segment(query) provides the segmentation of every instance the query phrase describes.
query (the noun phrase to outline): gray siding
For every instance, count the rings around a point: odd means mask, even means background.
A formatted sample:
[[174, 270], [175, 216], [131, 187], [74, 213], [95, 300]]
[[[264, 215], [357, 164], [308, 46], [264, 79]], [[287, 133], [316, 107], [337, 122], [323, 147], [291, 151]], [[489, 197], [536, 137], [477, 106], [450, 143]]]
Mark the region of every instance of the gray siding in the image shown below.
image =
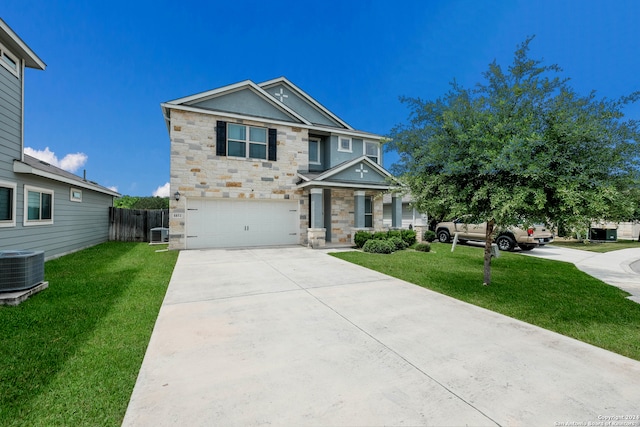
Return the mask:
[[[112, 204], [112, 197], [108, 195], [82, 188], [83, 199], [80, 203], [70, 201], [70, 185], [30, 175], [15, 174], [10, 181], [17, 182], [17, 204], [16, 227], [0, 228], [0, 250], [13, 250], [17, 249], [34, 250], [43, 250], [47, 259], [100, 243], [108, 241], [109, 213], [108, 209]], [[54, 200], [53, 225], [41, 225], [23, 226], [24, 185], [30, 185], [54, 191]]]
[[[338, 135], [332, 135], [328, 141], [327, 146], [328, 151], [326, 156], [327, 162], [327, 169], [331, 168], [350, 160], [364, 156], [364, 140], [360, 138], [351, 138], [352, 144], [352, 151], [350, 152], [338, 151]], [[378, 164], [382, 166], [382, 148], [381, 146]]]
[[[0, 180], [16, 184], [16, 225], [11, 227], [0, 227], [0, 250], [22, 249], [27, 250], [43, 250], [47, 259], [103, 242], [108, 239], [109, 213], [108, 209], [112, 204], [113, 200], [112, 196], [82, 188], [83, 198], [82, 203], [70, 202], [70, 185], [32, 175], [13, 173], [13, 163], [15, 159], [21, 159], [22, 141], [22, 80], [0, 66]], [[24, 226], [24, 198], [25, 184], [54, 191], [53, 214], [53, 224]]]
[[277, 98], [281, 88], [286, 97], [284, 97], [282, 102], [287, 106], [306, 119], [310, 122], [314, 124], [329, 126], [333, 127], [344, 128], [343, 126], [300, 97], [284, 85], [278, 85], [265, 90], [270, 94]]
[[320, 164], [309, 164], [309, 171], [323, 171], [328, 169], [327, 165], [328, 163], [327, 159], [328, 157], [328, 150], [325, 148], [329, 145], [328, 141], [328, 137], [317, 136], [310, 133], [310, 138], [320, 138]]
[[334, 167], [346, 161], [352, 160], [362, 156], [362, 147], [359, 152], [355, 147], [354, 140], [352, 137], [352, 152], [346, 152], [338, 150], [338, 136], [332, 134], [330, 141], [331, 151], [331, 155], [329, 168]]
[[193, 104], [194, 107], [212, 110], [242, 114], [257, 117], [268, 118], [290, 122], [294, 122], [291, 117], [281, 111], [249, 89], [245, 89]]
[[0, 180], [5, 179], [13, 178], [13, 160], [21, 158], [21, 114], [22, 110], [21, 99], [21, 82], [18, 78], [3, 67], [0, 67]]
[[[360, 183], [366, 183], [383, 184], [387, 183], [386, 177], [379, 174], [379, 172], [368, 164], [359, 161], [358, 163], [332, 176], [328, 181], [336, 181]], [[362, 169], [368, 172], [363, 172], [361, 178], [361, 173], [355, 171]]]
[[[427, 220], [427, 216], [418, 212], [414, 212], [413, 207], [407, 202], [403, 202], [402, 207], [402, 228], [407, 229], [411, 226], [424, 226], [428, 225]], [[383, 206], [383, 225], [387, 227], [391, 227], [392, 223], [392, 208], [391, 203], [385, 203]]]

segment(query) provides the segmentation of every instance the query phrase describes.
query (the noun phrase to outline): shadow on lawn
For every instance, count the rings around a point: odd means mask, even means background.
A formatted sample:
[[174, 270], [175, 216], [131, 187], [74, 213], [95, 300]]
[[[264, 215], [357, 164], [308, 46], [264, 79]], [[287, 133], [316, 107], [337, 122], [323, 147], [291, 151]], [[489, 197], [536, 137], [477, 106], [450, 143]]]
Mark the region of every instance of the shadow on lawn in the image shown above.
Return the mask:
[[133, 249], [133, 245], [105, 243], [46, 263], [45, 267], [49, 288], [16, 307], [0, 307], [0, 423], [9, 414], [28, 413], [29, 401], [47, 389], [48, 384], [92, 335], [96, 327], [107, 314], [138, 272], [136, 268], [117, 269], [118, 261]]

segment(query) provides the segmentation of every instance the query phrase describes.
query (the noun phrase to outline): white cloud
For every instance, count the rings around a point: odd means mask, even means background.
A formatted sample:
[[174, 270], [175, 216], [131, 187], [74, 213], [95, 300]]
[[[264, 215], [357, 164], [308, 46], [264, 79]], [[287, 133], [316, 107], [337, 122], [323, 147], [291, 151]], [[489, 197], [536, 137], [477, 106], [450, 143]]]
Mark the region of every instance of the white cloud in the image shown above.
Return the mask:
[[67, 154], [62, 159], [58, 159], [55, 153], [49, 150], [49, 146], [42, 150], [35, 150], [29, 147], [25, 147], [24, 152], [26, 154], [65, 170], [74, 173], [87, 163], [88, 157], [86, 154], [82, 153]]
[[115, 192], [118, 192], [118, 187], [116, 186], [111, 186], [107, 187], [107, 188]]
[[158, 187], [152, 194], [155, 197], [169, 197], [170, 195], [170, 183], [168, 182], [163, 185]]

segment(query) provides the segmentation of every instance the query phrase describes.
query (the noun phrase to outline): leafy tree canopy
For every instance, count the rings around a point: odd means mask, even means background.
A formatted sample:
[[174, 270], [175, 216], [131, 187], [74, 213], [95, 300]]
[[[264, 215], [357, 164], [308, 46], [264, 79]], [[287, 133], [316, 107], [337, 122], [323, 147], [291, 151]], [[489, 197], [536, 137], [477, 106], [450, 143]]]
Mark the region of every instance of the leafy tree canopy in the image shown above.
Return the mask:
[[423, 101], [417, 98], [401, 98], [411, 109], [409, 124], [393, 128], [391, 147], [399, 152], [400, 160], [395, 169], [409, 186], [420, 208], [449, 216], [470, 214], [481, 220], [495, 219], [496, 224], [505, 225], [541, 221], [584, 223], [594, 218], [627, 219], [634, 210], [627, 192], [637, 185], [638, 177], [640, 129], [636, 120], [623, 121], [622, 107], [640, 98], [640, 91], [618, 100], [597, 99], [594, 91], [583, 98], [568, 86], [568, 80], [548, 76], [561, 70], [555, 65], [545, 66], [539, 61], [526, 57], [531, 37], [521, 45], [515, 54], [514, 62], [506, 72], [494, 61], [484, 75], [485, 81], [472, 89], [463, 88], [454, 81], [449, 92], [443, 97], [434, 101]]
[[[549, 221], [555, 224], [582, 225], [594, 219], [621, 220], [633, 216], [634, 206], [628, 192], [638, 184], [640, 127], [637, 120], [624, 120], [623, 107], [638, 100], [640, 91], [616, 100], [600, 99], [593, 92], [586, 96], [579, 96], [559, 74], [562, 70], [556, 65], [543, 65], [542, 61], [528, 58], [530, 37], [517, 48], [512, 64], [505, 70], [494, 61], [483, 75], [484, 80], [471, 89], [465, 88], [453, 81], [449, 92], [435, 101], [424, 101], [418, 98], [400, 98], [410, 109], [409, 123], [396, 126], [392, 131], [389, 147], [399, 152], [400, 159], [394, 170], [409, 187], [418, 208], [433, 215], [443, 217], [470, 215], [478, 222], [486, 221], [495, 227]], [[490, 239], [487, 239], [486, 255], [490, 253]]]
[[119, 208], [134, 209], [169, 209], [169, 197], [138, 197], [125, 195], [121, 197], [114, 200], [114, 206]]

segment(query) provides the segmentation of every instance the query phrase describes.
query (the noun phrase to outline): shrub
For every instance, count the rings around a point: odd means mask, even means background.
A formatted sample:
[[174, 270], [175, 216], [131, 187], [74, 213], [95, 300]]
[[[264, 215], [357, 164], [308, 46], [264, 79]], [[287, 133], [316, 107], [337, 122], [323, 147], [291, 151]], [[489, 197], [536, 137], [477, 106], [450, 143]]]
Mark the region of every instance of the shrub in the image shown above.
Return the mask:
[[387, 233], [387, 238], [393, 237], [397, 237], [402, 238], [402, 235], [401, 230], [389, 230]]
[[426, 252], [430, 252], [430, 248], [431, 248], [429, 243], [419, 243], [415, 246], [415, 250], [417, 251]]
[[358, 248], [362, 248], [366, 242], [372, 238], [372, 233], [365, 231], [357, 231], [355, 234], [354, 238], [354, 242], [355, 244]]
[[379, 231], [380, 232], [375, 232], [372, 237], [372, 239], [377, 240], [386, 240], [388, 236], [387, 237], [387, 232], [383, 232]]
[[400, 237], [394, 236], [387, 238], [387, 241], [391, 242], [394, 246], [396, 251], [397, 250], [402, 250], [406, 249], [409, 245]]
[[395, 247], [393, 243], [388, 240], [382, 240], [370, 239], [364, 244], [363, 249], [364, 252], [374, 253], [389, 254], [394, 252]]
[[435, 241], [436, 237], [436, 235], [434, 231], [430, 230], [426, 230], [423, 234], [423, 240], [427, 242], [431, 242]]
[[406, 246], [410, 246], [416, 243], [416, 231], [414, 230], [402, 230], [401, 233], [401, 237], [403, 241], [408, 245]]

